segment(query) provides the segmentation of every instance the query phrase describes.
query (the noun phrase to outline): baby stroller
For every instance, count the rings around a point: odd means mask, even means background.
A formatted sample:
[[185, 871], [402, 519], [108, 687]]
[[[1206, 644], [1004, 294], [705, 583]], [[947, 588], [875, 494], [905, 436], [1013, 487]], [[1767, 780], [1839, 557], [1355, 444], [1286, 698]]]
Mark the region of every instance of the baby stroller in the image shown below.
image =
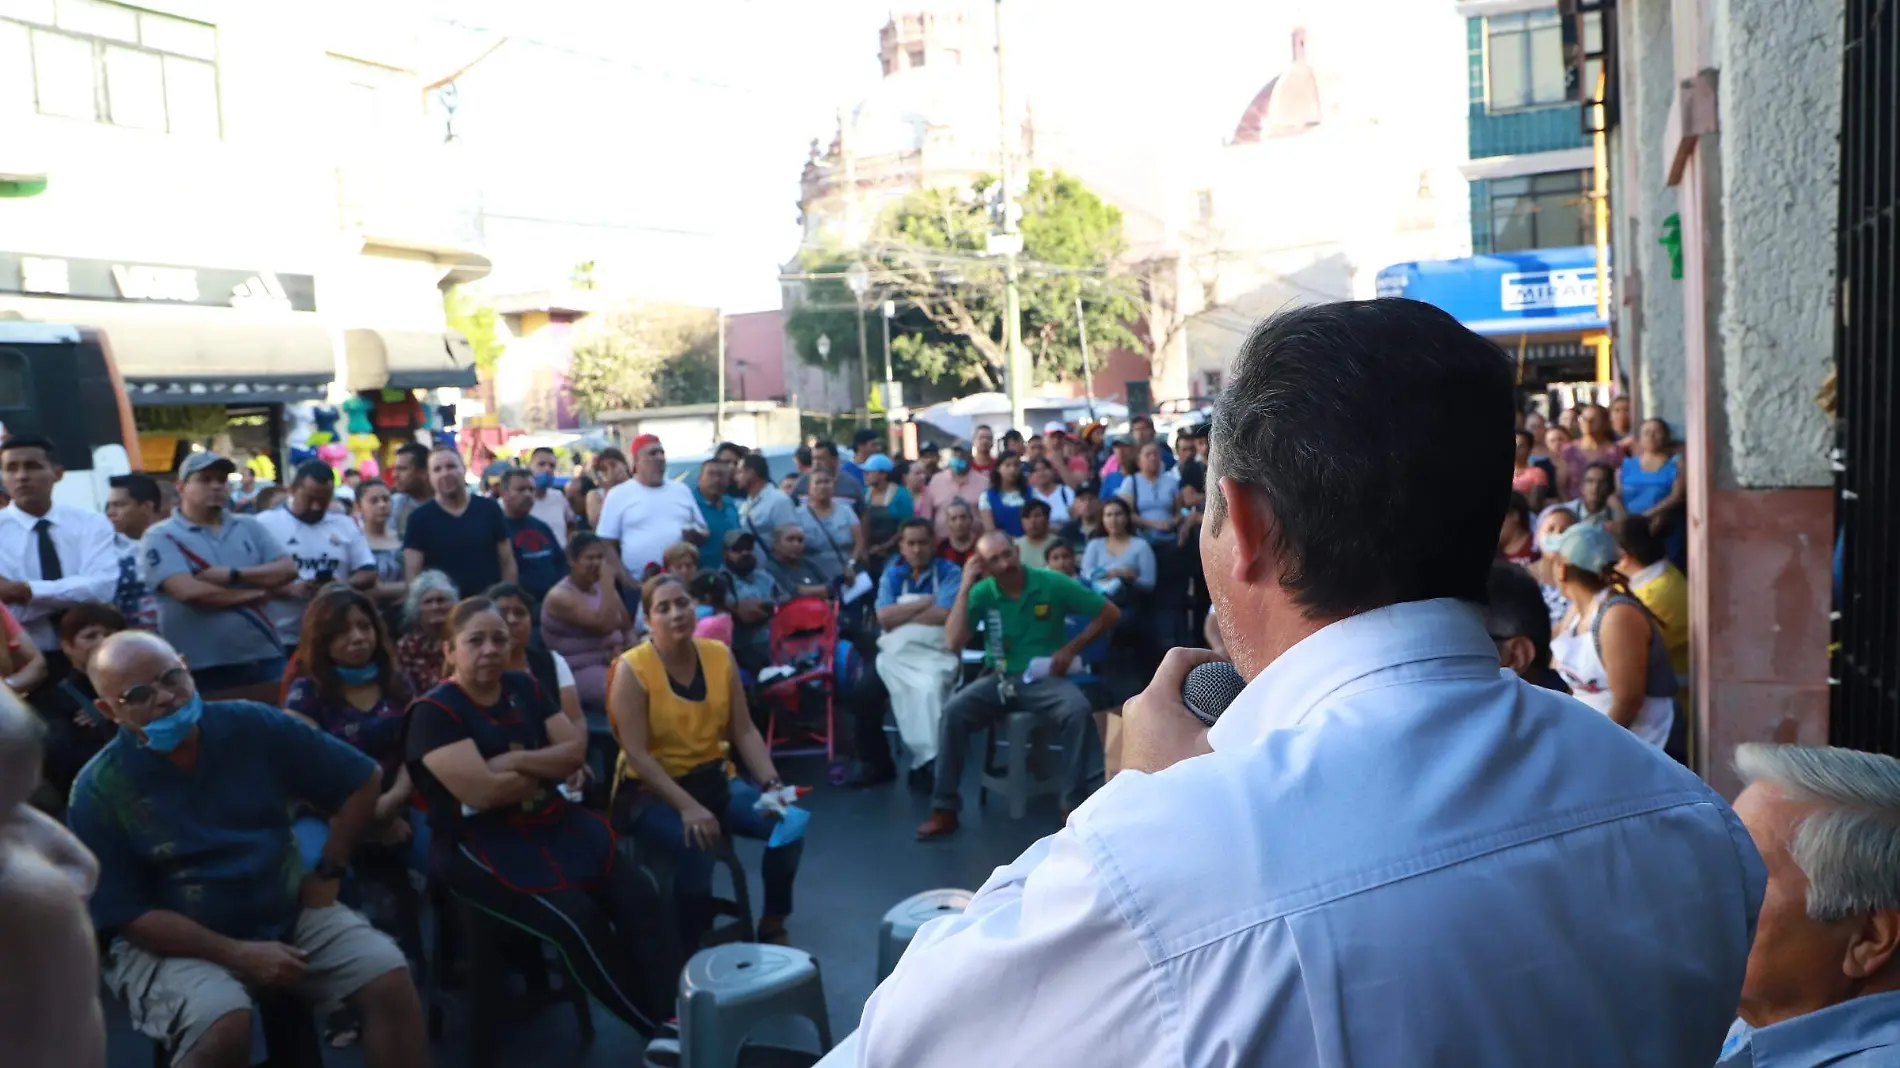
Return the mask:
[[[837, 607], [832, 601], [816, 597], [800, 597], [779, 606], [770, 624], [771, 667], [759, 674], [759, 700], [767, 714], [766, 741], [769, 750], [788, 755], [803, 755], [823, 751], [829, 763], [836, 763], [835, 736], [835, 706], [838, 693], [854, 673], [855, 653], [839, 636]], [[782, 743], [793, 747], [780, 749]]]

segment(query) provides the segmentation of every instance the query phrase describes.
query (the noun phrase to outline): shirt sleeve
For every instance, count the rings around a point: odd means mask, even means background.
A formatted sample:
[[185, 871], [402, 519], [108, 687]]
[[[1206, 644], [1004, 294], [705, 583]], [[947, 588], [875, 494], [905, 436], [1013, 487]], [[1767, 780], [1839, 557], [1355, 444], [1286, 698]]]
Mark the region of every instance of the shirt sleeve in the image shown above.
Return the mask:
[[978, 499], [977, 503], [980, 512], [985, 513], [990, 513], [992, 509], [989, 493], [985, 492], [978, 495]]
[[624, 537], [624, 506], [627, 494], [615, 494], [620, 487], [616, 486], [613, 490], [608, 491], [603, 498], [600, 520], [597, 533], [601, 539], [618, 542]]
[[1152, 590], [1156, 582], [1156, 557], [1150, 544], [1143, 538], [1134, 538], [1131, 542], [1131, 551], [1137, 571], [1136, 586], [1143, 591]]
[[290, 683], [283, 700], [285, 710], [315, 720], [319, 697], [319, 691], [314, 679], [307, 676], [299, 676]]
[[325, 815], [334, 814], [378, 769], [374, 761], [351, 745], [275, 709], [260, 704], [244, 703], [246, 751], [256, 754], [269, 754], [279, 781], [294, 799], [305, 802]]
[[937, 557], [933, 562], [933, 566], [938, 566], [939, 570], [936, 598], [936, 606], [947, 610], [954, 607], [961, 582], [961, 569]]
[[111, 524], [102, 516], [80, 513], [80, 519], [59, 519], [79, 528], [77, 565], [64, 577], [54, 580], [32, 580], [27, 583], [34, 603], [27, 606], [29, 616], [43, 615], [80, 603], [104, 603], [110, 601], [116, 589], [119, 572], [119, 557]]
[[148, 588], [155, 590], [172, 576], [194, 573], [181, 548], [169, 533], [157, 527], [146, 532], [140, 543], [139, 552], [139, 566], [142, 578]]
[[236, 522], [249, 524], [258, 556], [256, 564], [267, 563], [288, 555], [288, 551], [280, 540], [266, 527], [261, 523], [248, 517], [233, 517]]
[[156, 907], [156, 895], [145, 869], [118, 820], [111, 814], [89, 778], [83, 778], [73, 791], [67, 814], [68, 826], [99, 861], [99, 879], [89, 903], [91, 918], [100, 934], [107, 935]]
[[377, 564], [376, 558], [369, 545], [365, 534], [352, 523], [350, 533], [344, 547], [346, 570], [351, 572], [365, 570], [375, 571]]
[[409, 762], [419, 761], [429, 753], [469, 738], [466, 728], [443, 707], [432, 700], [417, 700], [408, 714], [406, 756]]
[[997, 598], [995, 580], [986, 578], [974, 585], [970, 591], [968, 603], [968, 625], [973, 628], [984, 619], [990, 609], [995, 605]]
[[426, 535], [428, 523], [426, 514], [421, 511], [421, 505], [409, 511], [404, 517], [402, 529], [402, 549], [415, 551], [426, 552]]
[[1061, 580], [1058, 586], [1058, 595], [1059, 605], [1066, 615], [1076, 615], [1092, 617], [1100, 613], [1106, 598], [1091, 588], [1066, 576], [1058, 576]]
[[879, 581], [878, 590], [875, 607], [881, 609], [895, 605], [903, 583], [894, 564], [887, 566]]
[[972, 1064], [1022, 1065], [1097, 1064], [1152, 1068], [1183, 1063], [1177, 1021], [1169, 1016], [1141, 944], [1114, 900], [1109, 876], [1097, 869], [1073, 831], [1066, 829], [1035, 844], [1014, 863], [993, 873], [963, 913], [931, 921], [914, 938], [895, 970], [866, 1003], [858, 1036], [860, 1066], [902, 1065], [906, 1068], [960, 1068]]
[[567, 659], [558, 652], [552, 652], [552, 657], [556, 675], [557, 687], [563, 690], [576, 687], [575, 676]]

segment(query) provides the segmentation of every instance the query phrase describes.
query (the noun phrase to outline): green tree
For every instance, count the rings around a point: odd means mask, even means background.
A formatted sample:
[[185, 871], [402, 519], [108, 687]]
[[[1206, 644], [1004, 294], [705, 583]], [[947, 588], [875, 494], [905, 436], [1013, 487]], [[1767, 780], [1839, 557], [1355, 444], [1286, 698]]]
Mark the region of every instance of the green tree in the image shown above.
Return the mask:
[[569, 372], [569, 390], [582, 409], [590, 415], [612, 410], [714, 402], [717, 389], [717, 313], [710, 310], [663, 302], [621, 301], [577, 322], [571, 337], [572, 361]]
[[[987, 389], [1001, 388], [1006, 365], [1002, 328], [1004, 266], [1000, 258], [985, 255], [986, 236], [994, 227], [988, 196], [993, 180], [980, 179], [969, 188], [923, 190], [909, 195], [881, 220], [861, 257], [839, 252], [811, 252], [801, 259], [801, 270], [808, 275], [803, 304], [790, 315], [787, 328], [804, 359], [839, 370], [849, 369], [857, 357], [855, 299], [842, 273], [855, 261], [869, 268], [867, 331], [878, 332], [876, 302], [892, 298], [906, 311], [906, 327], [920, 314], [922, 329], [906, 329], [893, 340], [893, 362], [901, 378], [935, 381], [948, 377]], [[1143, 344], [1131, 329], [1142, 317], [1142, 286], [1137, 278], [1113, 273], [1125, 248], [1121, 213], [1072, 177], [1058, 172], [1033, 171], [1022, 198], [1021, 308], [1023, 338], [1038, 380], [1080, 376], [1081, 362], [1075, 303], [1080, 296], [1092, 352]], [[881, 338], [872, 338], [868, 346], [873, 364], [881, 362]], [[815, 342], [821, 334], [831, 338], [829, 357], [820, 357]]]
[[479, 378], [491, 378], [497, 361], [505, 348], [499, 333], [499, 317], [495, 309], [480, 303], [478, 299], [461, 286], [455, 286], [446, 291], [443, 298], [446, 321], [449, 328], [462, 334], [470, 342]]

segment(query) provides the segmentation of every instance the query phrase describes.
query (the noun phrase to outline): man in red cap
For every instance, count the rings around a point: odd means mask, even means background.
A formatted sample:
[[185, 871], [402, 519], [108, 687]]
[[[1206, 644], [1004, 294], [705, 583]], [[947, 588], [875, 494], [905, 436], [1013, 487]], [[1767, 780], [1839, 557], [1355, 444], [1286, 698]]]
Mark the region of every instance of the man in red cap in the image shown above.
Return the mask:
[[666, 454], [658, 437], [647, 433], [633, 440], [629, 449], [634, 477], [612, 488], [603, 503], [598, 531], [600, 537], [616, 545], [626, 572], [637, 582], [649, 564], [658, 564], [667, 547], [683, 539], [697, 546], [706, 540], [707, 528], [690, 488], [683, 482], [668, 481], [665, 476]]

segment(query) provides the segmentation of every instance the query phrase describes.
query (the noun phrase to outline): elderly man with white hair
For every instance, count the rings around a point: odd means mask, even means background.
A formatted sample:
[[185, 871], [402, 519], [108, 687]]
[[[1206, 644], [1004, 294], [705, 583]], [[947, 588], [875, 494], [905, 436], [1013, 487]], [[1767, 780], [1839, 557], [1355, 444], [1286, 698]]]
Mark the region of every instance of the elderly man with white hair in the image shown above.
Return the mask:
[[1739, 747], [1735, 766], [1748, 785], [1733, 805], [1768, 867], [1768, 881], [1740, 1000], [1739, 1016], [1725, 1043], [1717, 1068], [1870, 1068], [1900, 1065], [1900, 888], [1900, 759], [1847, 749], [1753, 744]]

